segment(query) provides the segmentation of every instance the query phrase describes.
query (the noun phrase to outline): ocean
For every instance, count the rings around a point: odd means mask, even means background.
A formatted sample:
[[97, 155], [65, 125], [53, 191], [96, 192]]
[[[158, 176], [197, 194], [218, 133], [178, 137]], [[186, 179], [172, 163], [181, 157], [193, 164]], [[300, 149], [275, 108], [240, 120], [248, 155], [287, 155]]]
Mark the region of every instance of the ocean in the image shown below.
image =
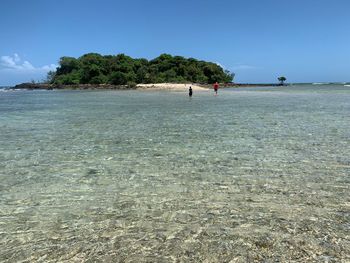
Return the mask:
[[285, 87], [269, 87], [221, 89], [216, 97], [212, 91], [194, 92], [191, 100], [185, 92], [148, 91], [0, 91], [0, 262], [255, 262], [347, 262], [350, 254], [350, 88], [343, 85], [296, 85]]

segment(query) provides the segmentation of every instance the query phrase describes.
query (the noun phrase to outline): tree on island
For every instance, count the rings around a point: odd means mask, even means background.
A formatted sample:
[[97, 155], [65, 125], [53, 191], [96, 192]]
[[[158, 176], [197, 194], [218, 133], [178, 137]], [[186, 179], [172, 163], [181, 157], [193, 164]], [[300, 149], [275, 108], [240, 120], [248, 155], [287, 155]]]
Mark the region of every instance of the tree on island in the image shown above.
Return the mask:
[[142, 59], [135, 59], [123, 54], [113, 55], [102, 55], [95, 53], [89, 53], [78, 58], [68, 57], [62, 57], [59, 62], [59, 66], [55, 72], [50, 72], [48, 78], [53, 84], [61, 84], [65, 85], [78, 84], [101, 84], [128, 85], [140, 83], [158, 83], [167, 82], [174, 83], [179, 82], [206, 83], [204, 84], [218, 82], [225, 83], [232, 82], [234, 75], [215, 63], [202, 61], [192, 58], [185, 58], [181, 56], [174, 56], [167, 54], [163, 54], [152, 60]]
[[285, 81], [287, 80], [286, 77], [282, 76], [278, 78], [278, 81], [281, 83], [279, 84], [283, 86]]
[[55, 71], [49, 71], [47, 74], [46, 79], [43, 80], [44, 83], [52, 83], [54, 80], [56, 73]]

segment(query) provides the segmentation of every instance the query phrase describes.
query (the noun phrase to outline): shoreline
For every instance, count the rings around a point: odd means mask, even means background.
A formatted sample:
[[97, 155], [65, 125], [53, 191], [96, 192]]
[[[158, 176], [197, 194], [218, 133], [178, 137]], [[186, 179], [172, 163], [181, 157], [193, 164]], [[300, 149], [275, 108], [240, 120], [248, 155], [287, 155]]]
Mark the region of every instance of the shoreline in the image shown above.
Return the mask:
[[162, 83], [142, 84], [138, 84], [133, 86], [127, 85], [98, 84], [84, 84], [62, 85], [51, 84], [39, 83], [22, 83], [9, 88], [12, 89], [35, 90], [141, 90], [158, 91], [162, 90], [175, 91], [188, 91], [188, 88], [191, 86], [193, 90], [200, 91], [205, 91], [210, 89], [211, 85], [196, 84], [186, 83]]
[[[188, 91], [188, 88], [191, 86], [193, 90], [198, 91], [206, 91], [212, 89], [212, 84], [185, 83], [162, 83], [140, 84], [136, 84], [135, 86], [125, 85], [99, 84], [81, 84], [63, 85], [40, 83], [22, 83], [9, 88], [12, 89], [35, 90], [126, 90], [159, 91], [163, 90], [170, 91]], [[282, 86], [279, 84], [255, 84], [243, 83], [245, 84], [237, 83], [222, 83], [219, 88], [229, 88], [252, 87], [261, 87], [278, 86]]]

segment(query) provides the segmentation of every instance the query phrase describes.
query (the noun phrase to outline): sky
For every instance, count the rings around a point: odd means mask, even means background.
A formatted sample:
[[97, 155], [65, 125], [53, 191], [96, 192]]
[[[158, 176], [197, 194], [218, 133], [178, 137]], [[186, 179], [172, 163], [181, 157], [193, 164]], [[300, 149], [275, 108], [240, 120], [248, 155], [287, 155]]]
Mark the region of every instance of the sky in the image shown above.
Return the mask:
[[289, 82], [350, 82], [350, 0], [153, 0], [0, 0], [0, 85], [11, 85], [26, 81], [39, 81], [44, 79], [48, 71], [56, 69], [60, 57], [65, 56], [78, 57], [86, 53], [95, 52], [106, 55], [123, 53], [132, 57], [151, 59], [165, 53], [215, 62], [236, 74], [235, 81], [242, 83], [274, 83], [280, 75], [286, 76]]

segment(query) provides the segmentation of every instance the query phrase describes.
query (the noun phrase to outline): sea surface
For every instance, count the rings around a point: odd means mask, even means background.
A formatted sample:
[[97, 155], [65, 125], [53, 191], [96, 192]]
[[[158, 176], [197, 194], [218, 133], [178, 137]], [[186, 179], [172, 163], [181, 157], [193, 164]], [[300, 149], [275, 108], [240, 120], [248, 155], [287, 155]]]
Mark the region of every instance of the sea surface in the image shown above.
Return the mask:
[[212, 91], [195, 92], [191, 100], [185, 92], [151, 91], [0, 91], [0, 262], [350, 262], [350, 88], [342, 85], [304, 85], [300, 86], [226, 89], [215, 96]]

